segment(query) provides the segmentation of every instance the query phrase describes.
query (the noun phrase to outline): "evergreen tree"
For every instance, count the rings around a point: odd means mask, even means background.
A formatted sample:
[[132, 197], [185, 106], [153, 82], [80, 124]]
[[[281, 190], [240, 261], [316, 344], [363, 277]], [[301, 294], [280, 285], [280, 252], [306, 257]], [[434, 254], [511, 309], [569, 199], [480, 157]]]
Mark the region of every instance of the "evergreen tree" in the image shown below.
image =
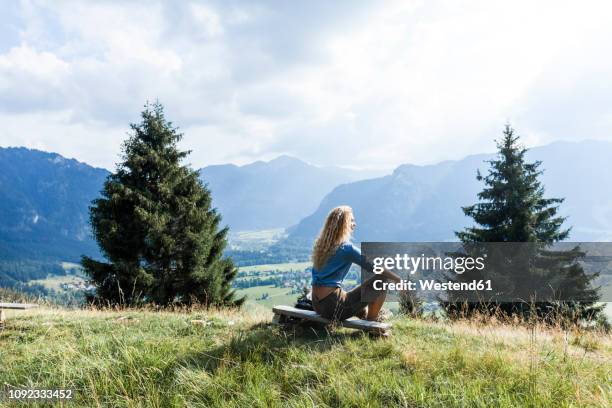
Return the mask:
[[146, 104], [141, 123], [131, 125], [132, 133], [124, 144], [122, 161], [105, 182], [100, 198], [93, 201], [90, 210], [90, 220], [95, 237], [107, 262], [100, 262], [87, 257], [82, 257], [82, 266], [97, 288], [93, 300], [100, 303], [132, 305], [151, 302], [159, 305], [201, 303], [207, 305], [240, 305], [244, 299], [236, 299], [230, 285], [237, 272], [231, 260], [221, 257], [226, 244], [227, 228], [219, 229], [220, 216], [211, 206], [211, 193], [198, 179], [198, 172], [180, 164], [190, 152], [178, 150], [177, 144], [183, 136], [165, 117], [162, 104]]
[[[478, 195], [479, 203], [462, 208], [465, 214], [473, 219], [477, 225], [455, 233], [466, 250], [473, 255], [481, 255], [485, 248], [493, 264], [493, 259], [501, 260], [493, 270], [489, 269], [484, 276], [474, 273], [459, 275], [453, 273], [447, 274], [448, 281], [463, 282], [484, 278], [492, 278], [497, 285], [502, 287], [506, 296], [511, 293], [516, 301], [502, 301], [483, 293], [482, 302], [465, 302], [465, 295], [449, 291], [447, 300], [441, 303], [450, 314], [463, 313], [501, 311], [510, 314], [516, 313], [525, 315], [534, 311], [534, 303], [529, 301], [536, 289], [554, 288], [559, 299], [566, 299], [559, 302], [535, 302], [535, 310], [538, 315], [561, 315], [575, 319], [595, 319], [602, 309], [595, 305], [599, 297], [597, 290], [590, 286], [596, 275], [587, 275], [578, 262], [585, 254], [578, 247], [563, 251], [550, 249], [551, 245], [567, 238], [571, 230], [562, 228], [565, 218], [558, 215], [559, 206], [565, 199], [544, 197], [544, 188], [538, 178], [542, 173], [540, 169], [541, 162], [526, 163], [525, 158], [526, 148], [519, 145], [519, 138], [510, 125], [506, 125], [502, 139], [497, 143], [498, 157], [489, 161], [490, 168], [486, 177], [477, 172], [477, 180], [484, 182], [485, 188]], [[531, 243], [527, 245], [505, 245], [495, 257], [495, 247], [483, 243]]]

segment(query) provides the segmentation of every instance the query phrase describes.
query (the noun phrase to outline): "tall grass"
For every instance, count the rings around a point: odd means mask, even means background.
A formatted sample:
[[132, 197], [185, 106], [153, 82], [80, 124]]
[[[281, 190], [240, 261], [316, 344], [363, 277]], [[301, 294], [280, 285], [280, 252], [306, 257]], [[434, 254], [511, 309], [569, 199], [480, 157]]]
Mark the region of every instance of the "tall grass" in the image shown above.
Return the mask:
[[11, 303], [15, 302], [15, 303], [19, 302], [21, 303], [36, 302], [42, 300], [41, 298], [26, 294], [18, 291], [14, 291], [10, 289], [6, 288], [0, 287], [0, 302]]
[[0, 383], [11, 387], [70, 388], [75, 390], [76, 399], [64, 406], [145, 407], [197, 407], [340, 406], [473, 407], [610, 406], [612, 377], [612, 343], [608, 334], [577, 329], [565, 330], [532, 324], [472, 320], [453, 322], [440, 322], [400, 317], [394, 318], [394, 334], [389, 340], [377, 340], [349, 329], [327, 330], [308, 328], [298, 332], [270, 325], [271, 315], [263, 310], [231, 311], [220, 310], [164, 311], [138, 310], [100, 311], [70, 311], [41, 309], [13, 316], [0, 334]]

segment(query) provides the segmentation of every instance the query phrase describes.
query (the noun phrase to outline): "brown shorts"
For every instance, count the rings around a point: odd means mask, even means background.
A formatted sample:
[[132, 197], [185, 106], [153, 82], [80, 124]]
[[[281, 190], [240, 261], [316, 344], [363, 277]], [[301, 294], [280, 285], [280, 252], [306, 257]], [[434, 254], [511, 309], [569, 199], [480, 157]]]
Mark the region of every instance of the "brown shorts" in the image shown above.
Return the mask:
[[387, 291], [378, 291], [373, 288], [373, 283], [377, 280], [385, 281], [386, 279], [379, 276], [374, 276], [355, 288], [348, 292], [338, 287], [332, 292], [319, 301], [313, 294], [313, 307], [316, 312], [327, 319], [339, 321], [348, 319], [349, 317], [356, 316], [360, 318], [365, 318], [367, 312], [366, 308], [369, 302], [362, 300], [362, 293], [362, 289], [369, 292], [369, 296], [363, 296], [364, 297], [370, 299], [385, 295]]

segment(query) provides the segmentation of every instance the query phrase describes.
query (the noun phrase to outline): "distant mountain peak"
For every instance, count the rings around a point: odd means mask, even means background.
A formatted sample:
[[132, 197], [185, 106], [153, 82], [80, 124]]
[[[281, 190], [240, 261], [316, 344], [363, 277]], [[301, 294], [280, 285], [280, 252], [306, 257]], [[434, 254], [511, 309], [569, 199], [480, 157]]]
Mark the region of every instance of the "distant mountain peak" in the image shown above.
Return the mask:
[[309, 167], [316, 168], [316, 166], [311, 165], [299, 159], [292, 156], [286, 155], [281, 155], [277, 157], [268, 161], [259, 160], [239, 167], [248, 169], [253, 168], [270, 168], [275, 169], [283, 167]]
[[55, 152], [50, 152], [28, 147], [19, 146], [17, 147], [0, 147], [0, 155], [5, 155], [5, 157], [11, 157], [14, 159], [18, 157], [24, 160], [45, 160], [53, 165], [64, 166], [71, 166], [83, 168], [89, 168], [106, 172], [109, 172], [106, 169], [90, 165], [88, 163], [82, 162], [74, 158], [67, 157]]
[[285, 154], [283, 154], [269, 161], [268, 163], [303, 163], [307, 164], [304, 161], [297, 158], [296, 157]]
[[233, 231], [253, 230], [289, 227], [316, 209], [322, 198], [338, 185], [359, 179], [361, 175], [352, 171], [329, 167], [319, 167], [288, 155], [281, 155], [269, 161], [259, 161], [238, 167], [210, 166], [200, 169], [201, 179], [208, 184], [213, 196], [213, 205], [217, 207], [223, 218], [223, 223], [227, 223]]

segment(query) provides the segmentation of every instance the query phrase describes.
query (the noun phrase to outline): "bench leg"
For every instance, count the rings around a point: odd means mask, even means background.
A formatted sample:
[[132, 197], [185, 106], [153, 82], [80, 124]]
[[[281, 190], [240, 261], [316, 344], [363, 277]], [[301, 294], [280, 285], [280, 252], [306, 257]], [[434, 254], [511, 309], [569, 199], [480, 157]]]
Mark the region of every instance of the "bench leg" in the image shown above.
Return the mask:
[[2, 309], [0, 309], [0, 329], [3, 329], [5, 324], [5, 317], [4, 310]]
[[273, 317], [272, 322], [274, 324], [283, 324], [287, 322], [288, 321], [288, 317], [287, 316], [275, 313]]

